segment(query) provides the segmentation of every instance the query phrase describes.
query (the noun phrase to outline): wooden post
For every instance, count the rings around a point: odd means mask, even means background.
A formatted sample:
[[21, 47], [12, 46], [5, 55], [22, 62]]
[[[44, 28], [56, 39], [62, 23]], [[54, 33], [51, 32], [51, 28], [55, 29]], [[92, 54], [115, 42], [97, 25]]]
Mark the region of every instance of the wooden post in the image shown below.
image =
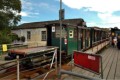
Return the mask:
[[101, 77], [103, 80], [103, 67], [102, 56], [101, 58], [101, 62], [100, 60], [101, 64]]
[[100, 45], [97, 45], [97, 53], [98, 51], [98, 46]]
[[56, 73], [58, 73], [57, 66], [57, 49], [55, 49], [55, 65]]
[[50, 73], [52, 66], [54, 62], [54, 58], [55, 60], [55, 64], [56, 72], [58, 72], [57, 69], [57, 49], [55, 49], [52, 59], [52, 61], [50, 67], [50, 71], [46, 73], [46, 74], [43, 79], [44, 80], [45, 80], [49, 73]]
[[17, 60], [16, 58], [17, 64], [17, 80], [20, 80], [20, 73], [19, 62], [19, 55], [17, 55]]
[[72, 53], [71, 62], [71, 71], [72, 73], [72, 69], [74, 64], [73, 57], [74, 53]]
[[93, 45], [92, 47], [92, 53], [93, 51]]

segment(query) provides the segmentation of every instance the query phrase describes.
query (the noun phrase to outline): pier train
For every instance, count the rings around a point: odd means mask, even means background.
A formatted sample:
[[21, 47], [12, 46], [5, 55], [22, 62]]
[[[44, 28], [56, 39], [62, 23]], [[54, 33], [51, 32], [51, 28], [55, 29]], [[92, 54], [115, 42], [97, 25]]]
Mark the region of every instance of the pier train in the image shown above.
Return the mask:
[[[62, 42], [61, 46], [62, 44], [62, 53], [63, 53], [68, 56], [72, 54], [73, 52], [73, 50], [77, 50], [84, 51], [90, 48], [91, 48], [96, 45], [100, 44], [100, 43], [105, 41], [109, 39], [108, 38], [109, 31], [110, 30], [96, 27], [88, 27], [84, 24], [83, 26], [83, 24], [77, 25], [72, 25], [68, 24], [70, 25], [63, 24], [62, 27], [62, 34], [61, 36]], [[55, 24], [53, 25], [48, 25], [47, 28], [47, 37], [48, 35], [47, 41], [47, 45], [50, 46], [58, 46], [59, 48], [60, 44], [60, 28], [59, 24]], [[84, 23], [84, 20], [83, 21]]]
[[[100, 44], [100, 43], [105, 41], [108, 40], [108, 30], [96, 27], [87, 27], [84, 20], [80, 18], [81, 19], [71, 20], [73, 21], [69, 20], [63, 20], [62, 23], [62, 33], [61, 38], [62, 44], [61, 42], [62, 49], [61, 49], [62, 58], [71, 57], [71, 55], [73, 52], [73, 50], [77, 50], [84, 51], [96, 45]], [[48, 22], [45, 23], [45, 27], [47, 30], [47, 46], [52, 46], [59, 47], [60, 45], [60, 26], [59, 19], [58, 21]], [[13, 54], [9, 53], [10, 56], [12, 57]], [[15, 57], [15, 53], [13, 52], [11, 53], [14, 53], [14, 59]], [[59, 50], [58, 48], [58, 52], [59, 54]], [[43, 26], [43, 23], [42, 24]], [[74, 24], [75, 23], [77, 24]], [[58, 57], [59, 59], [59, 56]]]

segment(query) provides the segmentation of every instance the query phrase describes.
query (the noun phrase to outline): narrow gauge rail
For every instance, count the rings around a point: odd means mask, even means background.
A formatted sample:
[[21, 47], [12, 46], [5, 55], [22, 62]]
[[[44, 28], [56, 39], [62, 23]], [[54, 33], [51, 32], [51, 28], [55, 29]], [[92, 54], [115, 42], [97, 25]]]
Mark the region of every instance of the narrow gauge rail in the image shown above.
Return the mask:
[[[7, 57], [8, 61], [10, 59], [14, 59], [12, 60], [11, 61], [0, 65], [1, 69], [0, 70], [0, 78], [2, 79], [6, 79], [10, 78], [15, 79], [16, 77], [17, 66], [16, 61], [16, 56], [18, 56], [19, 54], [20, 60], [19, 58], [20, 72], [20, 78], [31, 78], [31, 75], [37, 74], [37, 76], [41, 74], [45, 73], [50, 70], [50, 66], [53, 65], [54, 68], [55, 66], [55, 60], [52, 59], [54, 59], [53, 56], [56, 53], [53, 51], [57, 50], [57, 47], [48, 46], [44, 47], [35, 47], [31, 48], [17, 49], [12, 49], [7, 52], [9, 52], [8, 55], [10, 57]], [[52, 63], [52, 64], [49, 63], [53, 62]]]

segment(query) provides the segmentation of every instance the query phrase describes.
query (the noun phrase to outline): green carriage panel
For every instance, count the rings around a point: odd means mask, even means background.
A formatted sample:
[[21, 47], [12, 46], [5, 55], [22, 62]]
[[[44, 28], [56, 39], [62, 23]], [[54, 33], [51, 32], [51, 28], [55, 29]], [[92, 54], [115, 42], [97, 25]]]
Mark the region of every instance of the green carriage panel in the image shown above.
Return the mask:
[[75, 28], [69, 28], [67, 29], [68, 31], [68, 42], [67, 47], [68, 53], [67, 51], [68, 55], [69, 55], [73, 53], [73, 51], [78, 49], [78, 45], [77, 36], [77, 29]]
[[[58, 46], [59, 48], [60, 44], [60, 27], [55, 27], [55, 32], [52, 32], [52, 46]], [[65, 37], [67, 33], [65, 28], [62, 29], [62, 35], [61, 33], [62, 38], [61, 36], [62, 44], [61, 42], [62, 47], [62, 51], [66, 51], [65, 52], [67, 51], [66, 46], [64, 42], [64, 37]]]

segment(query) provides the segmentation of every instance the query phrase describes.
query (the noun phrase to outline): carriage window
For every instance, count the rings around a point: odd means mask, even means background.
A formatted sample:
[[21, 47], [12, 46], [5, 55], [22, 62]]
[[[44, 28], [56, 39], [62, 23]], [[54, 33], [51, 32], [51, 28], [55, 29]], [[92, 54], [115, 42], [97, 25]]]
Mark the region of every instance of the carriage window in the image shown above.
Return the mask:
[[46, 31], [41, 31], [41, 36], [42, 36], [41, 40], [44, 41], [46, 41]]
[[69, 38], [73, 38], [73, 30], [70, 30], [69, 33]]
[[29, 31], [27, 31], [27, 39], [30, 40], [31, 38], [31, 32]]
[[69, 31], [69, 34], [72, 34], [72, 31]]

